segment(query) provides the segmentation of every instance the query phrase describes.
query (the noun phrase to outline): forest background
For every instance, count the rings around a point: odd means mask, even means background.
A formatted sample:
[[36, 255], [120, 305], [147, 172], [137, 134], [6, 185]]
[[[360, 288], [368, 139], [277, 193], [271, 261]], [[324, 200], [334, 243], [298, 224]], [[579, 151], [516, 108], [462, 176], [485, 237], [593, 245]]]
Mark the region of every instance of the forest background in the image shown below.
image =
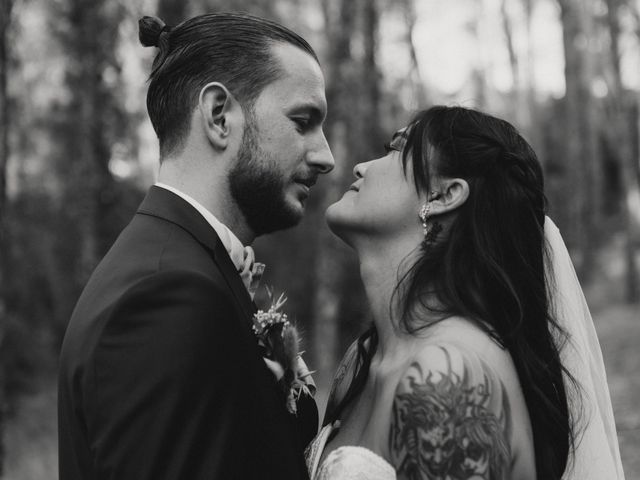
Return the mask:
[[563, 232], [585, 290], [602, 343], [627, 479], [640, 479], [640, 278], [640, 0], [0, 0], [0, 375], [1, 413], [0, 476], [11, 480], [57, 479], [56, 399], [55, 382], [58, 350], [72, 309], [91, 271], [127, 222], [156, 176], [158, 155], [156, 139], [145, 111], [146, 79], [156, 50], [142, 48], [137, 39], [137, 19], [155, 13], [171, 25], [199, 13], [234, 10], [246, 11], [282, 22], [307, 38], [319, 54], [327, 83], [329, 111], [325, 130], [337, 162], [333, 173], [320, 181], [310, 197], [306, 218], [297, 228], [258, 239], [255, 245], [260, 260], [268, 264], [264, 282], [289, 295], [288, 310], [304, 332], [308, 363], [316, 370], [322, 409], [334, 367], [347, 346], [370, 321], [353, 253], [330, 234], [322, 217], [327, 205], [338, 199], [352, 181], [352, 166], [381, 154], [384, 141], [420, 107], [441, 103], [477, 107], [516, 123], [537, 152], [545, 170], [549, 213]]

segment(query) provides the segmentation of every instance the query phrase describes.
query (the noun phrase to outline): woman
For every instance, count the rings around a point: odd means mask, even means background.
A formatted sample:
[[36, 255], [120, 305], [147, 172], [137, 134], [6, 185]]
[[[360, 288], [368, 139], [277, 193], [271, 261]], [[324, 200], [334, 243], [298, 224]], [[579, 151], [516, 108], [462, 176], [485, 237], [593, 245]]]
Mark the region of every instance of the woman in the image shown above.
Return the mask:
[[[312, 479], [507, 479], [560, 479], [565, 471], [576, 471], [572, 454], [582, 450], [583, 437], [594, 438], [597, 447], [608, 442], [590, 428], [594, 408], [582, 400], [583, 386], [563, 365], [560, 351], [568, 333], [559, 324], [547, 293], [554, 283], [545, 277], [545, 227], [550, 231], [551, 221], [546, 221], [542, 171], [533, 150], [509, 123], [482, 113], [458, 107], [434, 107], [418, 114], [408, 127], [394, 134], [385, 157], [355, 166], [356, 180], [344, 197], [326, 211], [330, 229], [358, 252], [362, 279], [374, 319], [372, 327], [347, 351], [334, 381], [322, 431], [307, 450]], [[607, 478], [622, 478], [616, 444], [605, 471]]]

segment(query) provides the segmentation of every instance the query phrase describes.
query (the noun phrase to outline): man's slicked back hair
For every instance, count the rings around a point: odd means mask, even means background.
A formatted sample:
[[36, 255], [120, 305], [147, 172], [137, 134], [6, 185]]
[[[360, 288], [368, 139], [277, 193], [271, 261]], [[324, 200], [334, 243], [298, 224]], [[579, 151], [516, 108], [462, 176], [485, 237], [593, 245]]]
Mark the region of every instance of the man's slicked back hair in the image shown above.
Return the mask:
[[271, 51], [271, 46], [277, 42], [288, 43], [305, 51], [318, 61], [316, 54], [307, 42], [297, 34], [277, 23], [243, 13], [216, 13], [198, 16], [185, 21], [174, 27], [167, 26], [157, 17], [144, 17], [139, 21], [140, 41], [144, 46], [157, 46], [159, 51], [153, 63], [147, 98], [147, 108], [152, 124], [159, 139], [161, 159], [180, 151], [189, 132], [192, 113], [197, 105], [201, 89], [210, 82], [219, 82], [229, 89], [245, 110], [249, 110], [265, 86], [276, 80], [281, 73], [281, 68]]

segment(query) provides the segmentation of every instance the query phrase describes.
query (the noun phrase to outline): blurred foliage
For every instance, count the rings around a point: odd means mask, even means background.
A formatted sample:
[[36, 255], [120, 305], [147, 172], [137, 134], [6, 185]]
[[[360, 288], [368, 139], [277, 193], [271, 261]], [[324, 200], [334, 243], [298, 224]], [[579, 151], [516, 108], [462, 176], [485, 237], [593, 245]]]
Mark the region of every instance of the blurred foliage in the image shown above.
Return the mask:
[[[531, 141], [545, 167], [551, 214], [562, 229], [583, 279], [598, 273], [594, 257], [614, 238], [623, 238], [627, 299], [638, 300], [637, 264], [640, 233], [639, 103], [640, 95], [640, 4], [633, 0], [465, 0], [458, 2], [370, 0], [190, 0], [3, 0], [0, 69], [7, 81], [0, 83], [1, 178], [7, 180], [1, 191], [0, 359], [7, 408], [18, 393], [27, 391], [37, 378], [54, 374], [57, 352], [71, 311], [88, 275], [129, 220], [154, 177], [158, 152], [145, 110], [145, 81], [154, 52], [137, 44], [137, 18], [157, 11], [170, 25], [197, 13], [226, 10], [243, 10], [280, 21], [304, 35], [319, 53], [326, 79], [329, 111], [325, 129], [337, 161], [334, 173], [320, 181], [309, 201], [308, 213], [299, 227], [257, 240], [259, 258], [268, 264], [265, 282], [289, 294], [289, 310], [301, 326], [313, 364], [325, 385], [338, 357], [368, 321], [368, 311], [358, 276], [357, 258], [324, 226], [324, 211], [351, 183], [353, 165], [382, 153], [385, 137], [407, 122], [415, 110], [433, 103], [458, 103], [482, 108], [516, 123]], [[467, 70], [453, 69], [455, 54], [441, 63], [424, 64], [434, 55], [463, 42], [471, 46], [466, 54]], [[553, 73], [545, 59], [566, 56]], [[535, 46], [548, 37], [557, 38], [552, 48]], [[449, 28], [436, 37], [423, 37], [444, 28]]]

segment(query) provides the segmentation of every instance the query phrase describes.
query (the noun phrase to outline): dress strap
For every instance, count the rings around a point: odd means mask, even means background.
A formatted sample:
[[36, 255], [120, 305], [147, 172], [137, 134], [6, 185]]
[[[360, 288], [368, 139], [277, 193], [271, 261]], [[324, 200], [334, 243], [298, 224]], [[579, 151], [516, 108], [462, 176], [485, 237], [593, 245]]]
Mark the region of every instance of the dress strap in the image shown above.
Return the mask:
[[306, 462], [309, 470], [309, 478], [312, 480], [315, 478], [321, 457], [327, 442], [333, 432], [340, 428], [340, 421], [338, 419], [332, 423], [324, 426], [309, 445], [305, 451]]

